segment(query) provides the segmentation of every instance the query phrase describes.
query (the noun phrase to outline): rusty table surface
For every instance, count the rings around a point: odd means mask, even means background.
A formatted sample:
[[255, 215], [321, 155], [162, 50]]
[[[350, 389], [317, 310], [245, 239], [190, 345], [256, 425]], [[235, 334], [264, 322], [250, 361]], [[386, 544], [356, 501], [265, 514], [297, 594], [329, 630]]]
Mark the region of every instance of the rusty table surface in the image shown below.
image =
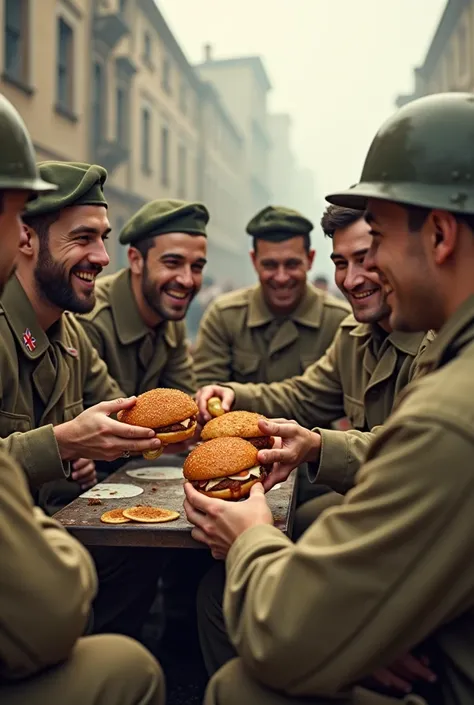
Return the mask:
[[[183, 507], [184, 496], [183, 485], [184, 479], [158, 480], [143, 479], [127, 475], [127, 470], [150, 467], [161, 467], [164, 473], [166, 467], [182, 467], [184, 456], [161, 456], [157, 461], [147, 462], [142, 459], [131, 461], [121, 469], [110, 475], [104, 483], [123, 483], [137, 485], [144, 489], [143, 493], [135, 497], [120, 499], [101, 499], [101, 505], [88, 505], [88, 499], [79, 497], [53, 516], [57, 520], [85, 545], [120, 546], [137, 546], [175, 548], [204, 548], [203, 544], [196, 542], [191, 536], [192, 525], [187, 521]], [[117, 508], [125, 508], [140, 505], [160, 507], [178, 511], [180, 515], [177, 520], [159, 524], [131, 523], [119, 525], [104, 524], [99, 518], [104, 512]], [[267, 496], [276, 527], [286, 534], [291, 533], [296, 499], [296, 472], [293, 472], [288, 480], [277, 489], [271, 490]]]

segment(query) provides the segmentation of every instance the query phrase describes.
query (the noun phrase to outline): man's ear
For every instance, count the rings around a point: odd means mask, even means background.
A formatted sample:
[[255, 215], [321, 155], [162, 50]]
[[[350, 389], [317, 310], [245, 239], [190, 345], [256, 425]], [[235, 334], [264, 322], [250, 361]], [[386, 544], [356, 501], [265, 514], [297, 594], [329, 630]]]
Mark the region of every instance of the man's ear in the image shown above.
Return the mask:
[[457, 246], [459, 233], [459, 223], [453, 214], [445, 211], [435, 210], [431, 212], [432, 224], [432, 228], [431, 245], [435, 262], [439, 265], [444, 264], [447, 259], [452, 255]]
[[143, 271], [144, 261], [143, 257], [137, 249], [133, 247], [129, 247], [128, 252], [128, 258], [131, 272], [136, 275], [140, 275]]
[[19, 248], [20, 252], [26, 256], [30, 257], [34, 255], [33, 243], [34, 231], [27, 225], [23, 223], [20, 238]]

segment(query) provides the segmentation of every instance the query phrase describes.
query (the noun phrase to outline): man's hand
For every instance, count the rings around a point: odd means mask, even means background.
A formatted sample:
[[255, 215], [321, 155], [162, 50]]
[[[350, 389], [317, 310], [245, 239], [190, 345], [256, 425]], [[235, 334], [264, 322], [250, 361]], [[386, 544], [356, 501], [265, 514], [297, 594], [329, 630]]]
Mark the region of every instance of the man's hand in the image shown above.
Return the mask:
[[320, 435], [302, 427], [294, 420], [276, 419], [266, 421], [262, 419], [258, 424], [261, 431], [265, 434], [281, 438], [281, 444], [276, 444], [272, 449], [259, 451], [258, 460], [261, 465], [273, 465], [272, 470], [263, 483], [266, 492], [278, 483], [286, 481], [292, 471], [304, 462], [316, 462], [319, 458], [321, 443]]
[[199, 420], [202, 425], [211, 419], [212, 417], [207, 408], [208, 401], [213, 397], [218, 397], [221, 401], [221, 405], [225, 412], [230, 411], [235, 400], [235, 394], [233, 390], [229, 388], [217, 385], [208, 385], [197, 391], [196, 400], [199, 410]]
[[208, 545], [214, 558], [219, 559], [225, 559], [230, 548], [236, 539], [248, 528], [259, 525], [273, 524], [273, 518], [265, 498], [263, 487], [259, 482], [252, 486], [249, 499], [239, 502], [227, 501], [206, 496], [196, 490], [190, 483], [186, 482], [184, 486], [186, 496], [184, 507], [188, 521], [196, 527], [191, 531], [194, 539]]
[[97, 484], [97, 475], [94, 461], [86, 458], [80, 458], [72, 463], [72, 472], [71, 477], [73, 481], [77, 482], [82, 490], [87, 490]]
[[161, 442], [155, 437], [155, 433], [152, 429], [126, 424], [110, 418], [110, 414], [115, 414], [122, 409], [132, 408], [136, 401], [136, 396], [128, 399], [119, 399], [100, 403], [86, 410], [72, 420], [54, 427], [54, 431], [58, 445], [61, 458], [66, 461], [84, 457], [95, 460], [112, 461], [122, 456], [124, 452], [135, 453], [141, 453], [147, 450], [156, 450], [161, 447]]
[[412, 690], [412, 685], [417, 681], [423, 681], [431, 683], [436, 682], [436, 675], [430, 670], [428, 658], [418, 658], [409, 653], [407, 655], [397, 660], [388, 668], [379, 669], [372, 675], [371, 680], [384, 687], [402, 693], [410, 693]]

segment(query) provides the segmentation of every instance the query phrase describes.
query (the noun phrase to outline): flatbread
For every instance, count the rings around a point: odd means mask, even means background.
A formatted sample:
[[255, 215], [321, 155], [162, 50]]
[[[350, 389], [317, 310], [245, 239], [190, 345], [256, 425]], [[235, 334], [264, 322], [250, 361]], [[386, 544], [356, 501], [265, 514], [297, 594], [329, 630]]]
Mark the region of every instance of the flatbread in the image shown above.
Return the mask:
[[276, 485], [272, 487], [270, 491], [276, 490], [280, 489], [282, 485], [280, 484], [282, 483], [277, 483]]
[[133, 497], [142, 494], [144, 490], [139, 486], [132, 484], [108, 483], [104, 482], [88, 490], [84, 493], [80, 495], [81, 498], [120, 499]]
[[130, 523], [130, 520], [123, 515], [123, 510], [119, 508], [112, 510], [108, 511], [101, 515], [100, 520], [105, 523], [110, 524], [119, 524]]
[[129, 476], [138, 480], [170, 480], [183, 479], [183, 473], [181, 468], [173, 466], [162, 467], [156, 466], [154, 467], [144, 467], [136, 469], [127, 470], [126, 473]]
[[124, 510], [123, 513], [126, 518], [136, 522], [147, 523], [161, 523], [176, 520], [179, 516], [179, 512], [163, 508], [148, 506], [136, 506]]

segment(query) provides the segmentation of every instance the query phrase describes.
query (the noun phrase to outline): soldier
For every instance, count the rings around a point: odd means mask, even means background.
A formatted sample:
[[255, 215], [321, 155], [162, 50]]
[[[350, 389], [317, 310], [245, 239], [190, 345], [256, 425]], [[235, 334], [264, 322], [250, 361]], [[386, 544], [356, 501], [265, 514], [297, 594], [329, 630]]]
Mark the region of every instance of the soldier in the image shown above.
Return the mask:
[[[134, 404], [134, 398], [123, 400], [121, 391], [70, 311], [88, 311], [94, 304], [94, 279], [109, 260], [103, 243], [110, 229], [103, 189], [107, 174], [102, 167], [68, 162], [45, 162], [39, 166], [42, 177], [59, 187], [56, 191], [39, 197], [27, 204], [16, 272], [5, 287], [0, 310], [0, 443], [22, 466], [41, 507], [51, 514], [80, 494], [81, 488], [70, 480], [70, 464], [80, 458], [109, 461], [136, 451], [157, 449], [160, 445], [151, 430], [120, 423], [109, 416]], [[94, 605], [95, 631], [118, 631], [137, 636], [155, 593], [159, 561], [150, 561], [146, 550], [118, 549], [97, 547], [92, 550], [99, 571], [99, 593]], [[135, 580], [139, 571], [143, 579]]]
[[[141, 646], [124, 637], [110, 636], [81, 638], [96, 588], [96, 578], [92, 562], [83, 547], [61, 527], [33, 506], [22, 471], [2, 450], [0, 454], [0, 508], [2, 577], [0, 591], [2, 621], [0, 629], [0, 700], [3, 705], [39, 704], [66, 702], [70, 705], [92, 705], [99, 701], [105, 705], [164, 705], [164, 683], [158, 664]], [[37, 172], [31, 140], [18, 113], [4, 97], [0, 95], [0, 240], [2, 244], [0, 263], [0, 294], [14, 266], [21, 234], [21, 215], [27, 199], [36, 192], [54, 191], [55, 186], [42, 180]]]
[[[474, 578], [471, 566], [473, 548], [474, 476], [471, 468], [474, 451], [474, 277], [474, 159], [469, 149], [474, 121], [474, 95], [453, 93], [429, 96], [405, 105], [381, 127], [368, 152], [359, 185], [327, 199], [343, 207], [366, 208], [374, 242], [364, 264], [379, 271], [391, 310], [390, 325], [406, 332], [433, 329], [438, 333], [420, 361], [424, 373], [403, 391], [391, 416], [376, 437], [356, 478], [355, 487], [345, 496], [342, 505], [328, 509], [295, 544], [271, 526], [272, 520], [261, 485], [256, 485], [248, 502], [234, 504], [205, 497], [186, 484], [188, 518], [196, 525], [195, 538], [208, 544], [216, 555], [226, 556], [225, 620], [240, 659], [226, 665], [211, 681], [206, 698], [206, 705], [243, 703], [265, 705], [343, 703], [360, 705], [399, 702], [398, 698], [378, 696], [371, 686], [356, 686], [379, 669], [390, 669], [410, 682], [409, 651], [432, 651], [433, 686], [424, 695], [405, 696], [405, 703], [468, 705], [474, 701]], [[287, 462], [292, 452], [300, 453], [303, 445], [309, 461], [320, 453], [317, 434], [293, 424], [260, 422], [263, 430], [284, 438], [286, 448], [260, 452], [259, 462]], [[423, 691], [417, 682], [405, 683], [405, 693]]]
[[201, 288], [203, 269], [206, 263], [206, 225], [209, 219], [208, 211], [202, 204], [173, 200], [156, 200], [142, 207], [126, 224], [120, 235], [121, 245], [129, 245], [129, 268], [102, 278], [96, 284], [96, 305], [90, 313], [82, 314], [79, 318], [91, 341], [113, 376], [127, 395], [135, 395], [159, 386], [176, 388], [193, 395], [196, 387], [191, 358], [188, 351], [184, 318], [191, 302]]
[[333, 338], [340, 322], [345, 318], [349, 310], [344, 303], [325, 293], [315, 289], [307, 280], [307, 274], [311, 267], [315, 253], [311, 248], [310, 236], [313, 226], [311, 222], [296, 211], [287, 208], [267, 206], [248, 223], [247, 232], [253, 239], [252, 260], [259, 279], [258, 285], [219, 296], [207, 309], [200, 326], [194, 355], [196, 378], [199, 387], [230, 382], [276, 382], [301, 373], [312, 363], [323, 355]]

